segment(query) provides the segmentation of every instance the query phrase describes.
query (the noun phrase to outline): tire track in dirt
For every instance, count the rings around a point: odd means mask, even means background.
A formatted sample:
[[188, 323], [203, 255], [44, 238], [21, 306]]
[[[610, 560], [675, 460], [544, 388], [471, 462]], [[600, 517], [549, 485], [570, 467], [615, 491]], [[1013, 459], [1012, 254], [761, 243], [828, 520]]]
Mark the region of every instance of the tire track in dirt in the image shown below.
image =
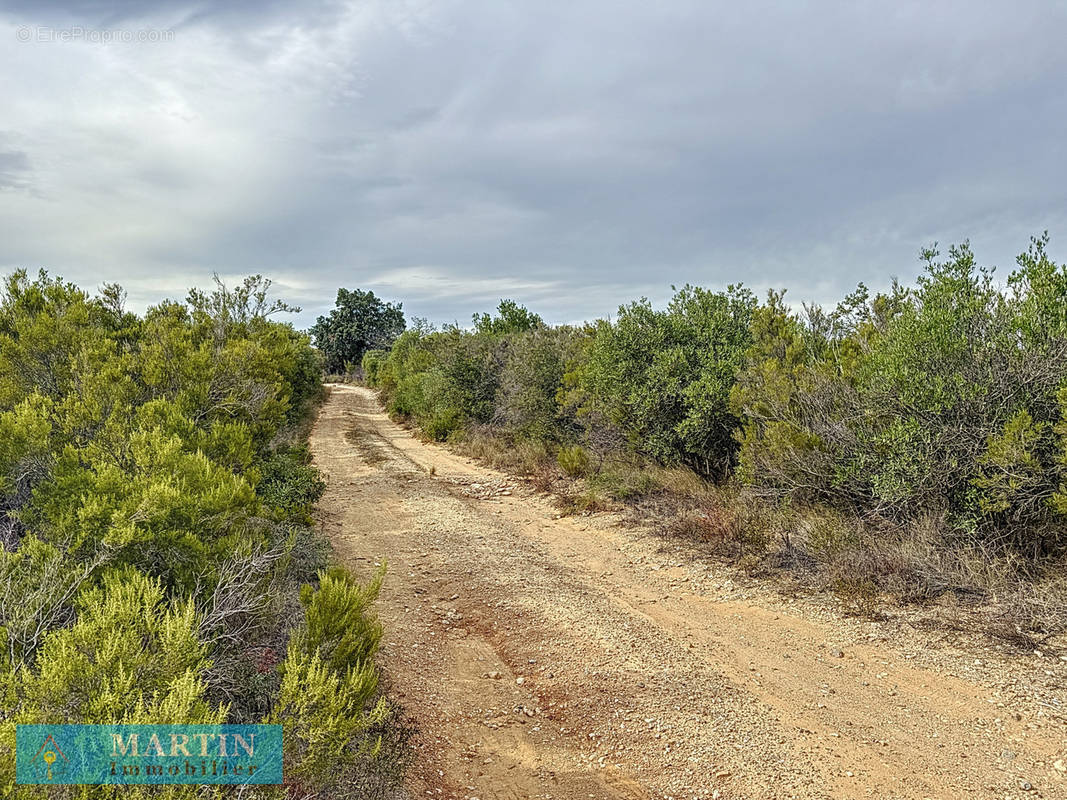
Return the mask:
[[411, 782], [412, 796], [470, 798], [642, 798], [651, 797], [794, 798], [1067, 797], [1067, 784], [1053, 764], [1065, 755], [1063, 715], [1046, 715], [998, 686], [963, 674], [962, 662], [930, 663], [863, 631], [858, 623], [815, 617], [772, 597], [749, 603], [738, 597], [726, 573], [695, 558], [678, 560], [646, 532], [620, 527], [614, 515], [560, 519], [549, 501], [524, 489], [490, 499], [467, 498], [461, 484], [507, 478], [436, 446], [421, 443], [382, 414], [372, 391], [334, 385], [312, 434], [312, 451], [330, 486], [320, 506], [323, 523], [340, 557], [364, 574], [382, 557], [390, 566], [380, 606], [388, 637], [382, 655], [394, 690], [420, 725], [419, 765]]

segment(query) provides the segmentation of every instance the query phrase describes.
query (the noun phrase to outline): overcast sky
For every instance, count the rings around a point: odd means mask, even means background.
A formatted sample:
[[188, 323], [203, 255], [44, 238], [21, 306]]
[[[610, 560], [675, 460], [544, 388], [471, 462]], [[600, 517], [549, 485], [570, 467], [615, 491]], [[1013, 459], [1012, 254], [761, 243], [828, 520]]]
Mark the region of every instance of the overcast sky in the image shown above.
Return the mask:
[[981, 260], [1007, 272], [1031, 235], [1050, 230], [1053, 257], [1067, 261], [1067, 9], [1062, 2], [756, 2], [573, 0], [365, 0], [354, 2], [26, 0], [0, 3], [0, 269], [44, 267], [90, 289], [112, 280], [127, 286], [134, 309], [209, 282], [213, 271], [231, 278], [258, 271], [274, 279], [282, 297], [305, 308], [295, 323], [304, 327], [331, 305], [338, 286], [368, 288], [435, 322], [461, 320], [510, 296], [557, 323], [604, 316], [641, 294], [662, 303], [673, 284], [785, 286], [792, 301], [833, 302], [860, 280], [883, 287], [891, 275], [913, 279], [921, 245], [970, 239]]

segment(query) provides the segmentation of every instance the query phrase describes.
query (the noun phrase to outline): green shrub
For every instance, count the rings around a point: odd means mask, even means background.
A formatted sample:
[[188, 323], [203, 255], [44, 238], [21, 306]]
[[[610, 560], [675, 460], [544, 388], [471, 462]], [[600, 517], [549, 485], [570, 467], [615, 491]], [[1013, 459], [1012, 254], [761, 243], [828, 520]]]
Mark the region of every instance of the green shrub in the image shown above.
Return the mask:
[[559, 465], [566, 473], [572, 477], [580, 477], [586, 474], [589, 468], [589, 459], [588, 454], [583, 447], [576, 445], [568, 447], [566, 446], [560, 448], [557, 458]]
[[205, 687], [202, 677], [209, 664], [207, 649], [198, 636], [199, 619], [193, 602], [169, 603], [160, 582], [128, 568], [106, 572], [100, 585], [83, 589], [76, 601], [77, 620], [69, 627], [56, 630], [46, 636], [33, 668], [22, 671], [18, 722], [118, 723], [123, 722], [221, 722], [225, 716], [224, 709], [209, 707], [202, 698]]
[[324, 492], [327, 486], [319, 470], [306, 462], [308, 455], [306, 450], [295, 449], [274, 453], [261, 466], [261, 477], [255, 491], [263, 501], [287, 519], [306, 522], [310, 520], [311, 508]]
[[244, 478], [214, 463], [200, 452], [189, 453], [180, 438], [157, 431], [131, 431], [122, 459], [105, 450], [65, 448], [58, 458], [50, 480], [38, 488], [24, 514], [27, 523], [45, 539], [69, 549], [84, 560], [103, 547], [119, 551], [117, 558], [165, 579], [169, 585], [192, 587], [205, 564], [224, 557], [241, 541], [255, 537], [249, 522], [259, 508], [254, 490]]
[[338, 672], [331, 668], [317, 651], [309, 654], [293, 643], [289, 648], [284, 664], [279, 703], [269, 722], [283, 725], [285, 769], [288, 778], [307, 785], [328, 789], [342, 780], [346, 770], [366, 755], [377, 755], [380, 751], [380, 739], [363, 736], [387, 717], [388, 707], [382, 699], [370, 706], [377, 684], [377, 676], [373, 665], [366, 663]]
[[352, 666], [370, 662], [379, 645], [382, 634], [381, 625], [370, 609], [378, 596], [384, 574], [384, 565], [366, 586], [359, 586], [348, 572], [340, 567], [333, 567], [319, 574], [318, 588], [306, 585], [302, 588], [300, 598], [305, 611], [306, 627], [299, 640], [302, 647], [308, 652], [318, 652], [329, 666], [337, 671], [343, 671]]
[[367, 773], [383, 775], [375, 766], [375, 760], [390, 755], [381, 753], [383, 726], [392, 713], [384, 698], [377, 697], [378, 675], [373, 660], [381, 638], [381, 627], [371, 610], [380, 588], [384, 566], [366, 586], [360, 586], [345, 569], [334, 567], [320, 573], [318, 586], [305, 585], [300, 594], [305, 613], [305, 627], [292, 636], [286, 658], [281, 666], [282, 676], [280, 701], [270, 720], [283, 725], [287, 776], [324, 789], [347, 784], [368, 784]]
[[492, 416], [499, 368], [495, 354], [497, 345], [491, 336], [467, 333], [456, 328], [435, 332], [424, 326], [418, 326], [399, 337], [386, 362], [378, 371], [378, 379], [387, 408], [391, 413], [412, 417], [430, 438], [444, 440], [468, 424], [488, 422]]
[[[0, 289], [0, 670], [0, 796], [37, 797], [38, 789], [13, 787], [14, 725], [18, 722], [248, 722], [284, 718], [299, 747], [292, 754], [303, 792], [320, 796], [330, 788], [396, 787], [402, 758], [368, 760], [380, 740], [403, 747], [405, 731], [374, 697], [377, 677], [372, 659], [382, 632], [369, 609], [378, 582], [363, 590], [331, 571], [306, 599], [308, 622], [291, 638], [301, 580], [313, 579], [325, 566], [328, 547], [304, 522], [325, 485], [303, 449], [282, 444], [301, 441], [320, 388], [321, 361], [305, 335], [267, 317], [289, 307], [266, 299], [270, 282], [256, 275], [230, 290], [218, 281], [214, 292], [191, 291], [185, 303], [165, 301], [140, 318], [124, 311], [122, 290], [108, 285], [97, 299], [41, 272], [36, 281], [17, 271]], [[190, 798], [204, 796], [197, 787], [151, 787], [126, 791], [130, 797]], [[348, 771], [329, 776], [321, 768], [331, 747], [341, 751]], [[111, 787], [75, 787], [71, 797], [115, 798]], [[294, 653], [285, 670], [285, 686], [274, 662], [287, 648]], [[281, 796], [268, 788], [251, 790], [250, 796]]]
[[750, 324], [756, 304], [754, 296], [742, 287], [732, 287], [724, 294], [687, 286], [676, 294], [666, 311], [657, 311], [645, 300], [620, 308], [616, 323], [599, 322], [581, 378], [585, 388], [587, 410], [599, 409], [626, 434], [631, 446], [638, 452], [666, 464], [683, 463], [708, 476], [724, 477], [733, 462], [736, 446], [733, 435], [738, 420], [729, 408], [729, 394], [750, 342]]
[[524, 307], [509, 299], [504, 299], [499, 302], [496, 317], [486, 313], [472, 315], [472, 319], [477, 333], [491, 337], [499, 337], [511, 334], [518, 334], [544, 327], [543, 318]]
[[494, 404], [493, 422], [517, 437], [550, 443], [576, 439], [580, 431], [578, 421], [560, 401], [564, 376], [568, 366], [579, 357], [583, 334], [570, 327], [551, 328], [539, 326], [510, 338], [503, 349], [503, 362]]
[[385, 350], [376, 349], [374, 350], [368, 350], [363, 356], [361, 365], [365, 382], [370, 386], [375, 387], [380, 386], [382, 370], [390, 352]]
[[735, 413], [744, 419], [740, 477], [762, 493], [902, 521], [940, 513], [956, 530], [1041, 553], [1066, 545], [1056, 495], [1064, 480], [1062, 409], [1056, 398], [1067, 380], [1067, 327], [1061, 302], [1067, 295], [1067, 268], [1053, 264], [1045, 254], [1046, 239], [1040, 239], [1019, 260], [1019, 269], [1009, 277], [1007, 292], [996, 285], [990, 271], [978, 266], [968, 246], [953, 247], [944, 261], [932, 248], [923, 254], [926, 270], [912, 290], [897, 285], [888, 293], [871, 298], [863, 286], [828, 314], [810, 307], [803, 318], [787, 309], [776, 294], [754, 315], [753, 344], [732, 396]]

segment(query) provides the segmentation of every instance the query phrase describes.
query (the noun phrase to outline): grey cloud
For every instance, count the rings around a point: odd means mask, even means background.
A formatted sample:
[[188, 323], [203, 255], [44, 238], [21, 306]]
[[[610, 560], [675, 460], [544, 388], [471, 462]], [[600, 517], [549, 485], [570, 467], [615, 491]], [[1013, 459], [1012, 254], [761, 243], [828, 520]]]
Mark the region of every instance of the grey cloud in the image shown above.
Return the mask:
[[[788, 286], [793, 300], [832, 301], [860, 279], [879, 287], [893, 274], [910, 279], [921, 244], [971, 238], [982, 259], [1008, 267], [1031, 233], [1052, 230], [1054, 255], [1067, 231], [1067, 166], [1061, 137], [1067, 114], [1060, 83], [1067, 61], [1056, 34], [1066, 15], [1061, 4], [979, 9], [972, 4], [714, 4], [673, 0], [655, 4], [443, 2], [369, 1], [345, 4], [15, 3], [18, 15], [172, 16], [184, 20], [178, 40], [163, 48], [11, 49], [4, 74], [20, 70], [35, 86], [1, 89], [0, 127], [17, 130], [49, 205], [0, 196], [0, 266], [30, 258], [90, 285], [132, 277], [131, 298], [145, 302], [173, 289], [151, 282], [153, 274], [203, 284], [212, 273], [265, 272], [305, 308], [304, 324], [331, 304], [337, 285], [364, 286], [405, 302], [406, 311], [434, 319], [463, 321], [508, 294], [559, 322], [599, 316], [642, 294], [662, 301], [673, 284]], [[65, 245], [71, 231], [90, 246]]]
[[30, 169], [29, 160], [25, 152], [17, 151], [0, 151], [0, 189], [6, 188], [23, 189], [29, 185], [28, 176]]
[[[253, 20], [265, 13], [271, 13], [286, 7], [293, 8], [293, 3], [282, 0], [3, 0], [0, 4], [0, 13], [20, 18], [52, 21], [62, 19], [90, 23], [106, 21], [114, 22], [132, 19], [142, 19], [160, 15], [177, 15], [194, 19], [246, 17]], [[305, 4], [305, 9], [313, 5], [317, 7], [337, 7], [343, 4], [334, 0], [320, 0], [313, 4]]]

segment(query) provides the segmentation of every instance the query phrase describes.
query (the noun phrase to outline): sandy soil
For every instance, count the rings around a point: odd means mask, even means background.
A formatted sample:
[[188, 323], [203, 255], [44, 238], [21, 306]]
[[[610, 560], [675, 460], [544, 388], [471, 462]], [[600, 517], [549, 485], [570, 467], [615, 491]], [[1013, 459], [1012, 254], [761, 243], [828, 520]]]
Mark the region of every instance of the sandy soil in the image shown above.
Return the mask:
[[612, 513], [561, 519], [552, 503], [517, 479], [483, 468], [438, 446], [423, 443], [384, 416], [371, 390], [334, 385], [310, 438], [316, 464], [327, 474], [329, 487], [320, 507], [323, 523], [342, 561], [365, 575], [383, 558], [389, 563], [380, 609], [387, 633], [382, 655], [392, 694], [402, 701], [420, 728], [418, 762], [409, 786], [414, 798], [1067, 798], [1067, 654], [1000, 652], [988, 643], [910, 625], [905, 618], [876, 622], [845, 617], [819, 599], [791, 599], [744, 581], [692, 548], [622, 524]]

